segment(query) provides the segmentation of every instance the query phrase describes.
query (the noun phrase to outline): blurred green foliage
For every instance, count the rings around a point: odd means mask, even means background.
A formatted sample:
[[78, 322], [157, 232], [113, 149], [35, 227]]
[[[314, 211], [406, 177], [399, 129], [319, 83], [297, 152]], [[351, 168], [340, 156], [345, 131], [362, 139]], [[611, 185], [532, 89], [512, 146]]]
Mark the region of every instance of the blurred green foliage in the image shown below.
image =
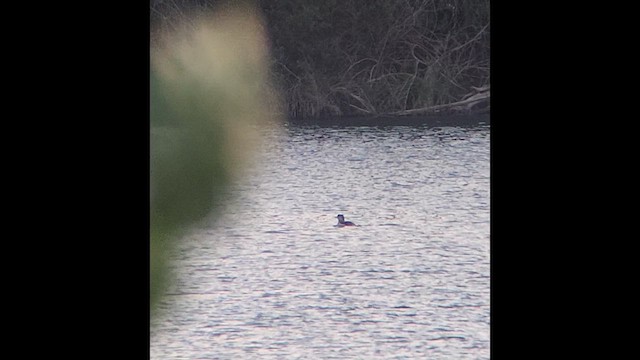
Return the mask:
[[245, 7], [235, 10], [220, 11], [213, 15], [199, 17], [185, 30], [164, 34], [163, 41], [151, 49], [150, 99], [151, 175], [150, 181], [151, 199], [151, 306], [153, 310], [169, 279], [168, 265], [169, 253], [177, 241], [182, 238], [197, 224], [224, 205], [226, 190], [246, 165], [259, 138], [257, 127], [274, 125], [277, 117], [268, 105], [274, 103], [275, 94], [267, 80], [268, 47], [260, 15], [254, 8]]

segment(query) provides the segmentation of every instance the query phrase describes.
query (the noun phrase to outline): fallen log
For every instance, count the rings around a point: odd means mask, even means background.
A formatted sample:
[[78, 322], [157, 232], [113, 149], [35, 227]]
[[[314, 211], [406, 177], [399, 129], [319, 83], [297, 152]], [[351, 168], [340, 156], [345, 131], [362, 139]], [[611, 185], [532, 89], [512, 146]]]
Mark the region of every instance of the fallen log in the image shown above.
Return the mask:
[[478, 89], [483, 91], [481, 92], [475, 93], [463, 100], [456, 102], [414, 109], [400, 111], [392, 113], [392, 115], [413, 115], [435, 113], [443, 111], [460, 112], [470, 112], [475, 108], [479, 108], [483, 110], [487, 110], [489, 106], [490, 96], [490, 90], [489, 86], [479, 88], [473, 88], [474, 90]]

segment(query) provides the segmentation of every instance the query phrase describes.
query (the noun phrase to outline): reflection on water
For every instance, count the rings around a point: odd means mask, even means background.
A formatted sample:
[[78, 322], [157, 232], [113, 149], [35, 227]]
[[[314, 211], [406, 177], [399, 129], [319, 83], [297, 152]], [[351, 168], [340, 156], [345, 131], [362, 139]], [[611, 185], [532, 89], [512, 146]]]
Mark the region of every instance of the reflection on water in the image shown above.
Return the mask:
[[[489, 127], [337, 127], [329, 128], [290, 126], [285, 132], [269, 134], [257, 165], [237, 188], [237, 199], [212, 228], [203, 228], [185, 240], [175, 255], [177, 280], [160, 307], [166, 311], [152, 324], [151, 359], [281, 359], [288, 358], [333, 359], [425, 358], [434, 359], [489, 359]], [[360, 227], [335, 227], [338, 212]]]

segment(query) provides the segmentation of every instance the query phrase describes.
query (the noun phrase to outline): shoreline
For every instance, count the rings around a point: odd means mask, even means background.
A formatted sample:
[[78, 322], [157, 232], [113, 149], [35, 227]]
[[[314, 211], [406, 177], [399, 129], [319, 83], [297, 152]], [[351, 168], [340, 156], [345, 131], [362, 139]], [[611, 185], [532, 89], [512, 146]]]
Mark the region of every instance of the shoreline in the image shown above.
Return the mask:
[[285, 122], [291, 125], [314, 125], [323, 127], [326, 126], [428, 126], [432, 127], [447, 126], [467, 126], [490, 125], [490, 112], [485, 113], [467, 114], [437, 114], [415, 115], [386, 115], [364, 116], [338, 116], [311, 118], [287, 118]]

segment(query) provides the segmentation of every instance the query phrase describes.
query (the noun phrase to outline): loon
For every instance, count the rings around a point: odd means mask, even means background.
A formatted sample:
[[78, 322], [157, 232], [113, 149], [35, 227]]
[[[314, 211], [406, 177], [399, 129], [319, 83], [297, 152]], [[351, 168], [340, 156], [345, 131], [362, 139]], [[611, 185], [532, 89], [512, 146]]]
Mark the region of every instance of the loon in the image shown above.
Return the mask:
[[337, 225], [335, 226], [354, 226], [357, 225], [350, 221], [346, 221], [345, 222], [344, 217], [342, 214], [338, 214], [337, 217], [338, 221], [339, 221]]

